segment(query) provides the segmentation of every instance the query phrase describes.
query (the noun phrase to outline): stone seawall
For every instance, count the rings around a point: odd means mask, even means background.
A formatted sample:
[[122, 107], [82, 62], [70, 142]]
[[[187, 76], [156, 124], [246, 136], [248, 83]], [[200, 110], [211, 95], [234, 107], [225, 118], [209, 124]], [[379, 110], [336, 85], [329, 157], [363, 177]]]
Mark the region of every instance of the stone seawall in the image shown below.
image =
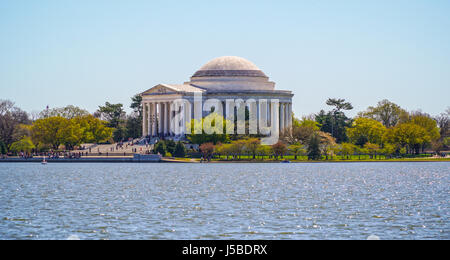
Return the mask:
[[[74, 159], [61, 158], [57, 159], [52, 159], [48, 158], [45, 160], [49, 163], [150, 163], [161, 162], [162, 160], [161, 156], [157, 155], [141, 155], [137, 154], [132, 157], [85, 157]], [[5, 163], [24, 162], [37, 163], [41, 163], [43, 159], [41, 158], [7, 158], [3, 159], [0, 159], [0, 163], [4, 162]]]

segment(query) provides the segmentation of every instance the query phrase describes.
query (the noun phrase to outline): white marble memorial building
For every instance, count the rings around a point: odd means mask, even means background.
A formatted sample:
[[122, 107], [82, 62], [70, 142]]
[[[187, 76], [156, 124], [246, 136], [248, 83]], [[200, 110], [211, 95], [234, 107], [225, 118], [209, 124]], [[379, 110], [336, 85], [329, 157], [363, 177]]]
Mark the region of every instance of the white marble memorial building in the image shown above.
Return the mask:
[[[185, 134], [182, 129], [186, 129], [185, 124], [197, 115], [206, 116], [210, 110], [204, 108], [206, 100], [219, 100], [223, 105], [222, 115], [227, 119], [231, 114], [226, 102], [232, 100], [255, 101], [257, 122], [267, 119], [268, 124], [280, 131], [290, 128], [292, 124], [292, 99], [293, 95], [291, 91], [275, 89], [275, 83], [270, 81], [268, 77], [256, 66], [251, 62], [243, 58], [227, 56], [214, 59], [202, 67], [191, 77], [190, 81], [183, 84], [159, 84], [141, 94], [144, 114], [143, 126], [143, 136], [148, 137], [181, 137]], [[174, 120], [177, 114], [181, 112], [180, 106], [173, 103], [180, 99], [188, 101], [183, 103], [185, 116], [183, 120]], [[201, 106], [193, 104], [201, 100]]]

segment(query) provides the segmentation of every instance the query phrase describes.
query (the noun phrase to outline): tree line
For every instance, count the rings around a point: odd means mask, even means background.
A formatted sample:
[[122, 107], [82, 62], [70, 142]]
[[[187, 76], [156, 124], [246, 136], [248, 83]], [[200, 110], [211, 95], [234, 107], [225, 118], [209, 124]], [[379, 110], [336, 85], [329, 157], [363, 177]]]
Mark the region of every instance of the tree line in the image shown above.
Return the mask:
[[332, 108], [328, 111], [322, 110], [316, 114], [304, 117], [300, 119], [294, 117], [292, 128], [281, 133], [280, 140], [277, 144], [270, 146], [261, 145], [259, 139], [251, 136], [240, 136], [238, 140], [233, 140], [233, 136], [219, 135], [214, 138], [203, 135], [197, 135], [190, 140], [199, 142], [204, 159], [210, 159], [215, 155], [220, 157], [225, 155], [227, 159], [240, 159], [245, 153], [247, 160], [249, 154], [253, 159], [269, 157], [276, 159], [281, 158], [288, 153], [296, 160], [298, 156], [305, 156], [311, 160], [332, 159], [337, 156], [344, 159], [349, 159], [355, 156], [359, 158], [363, 155], [367, 155], [372, 159], [382, 156], [386, 158], [412, 156], [428, 151], [439, 153], [449, 149], [450, 143], [450, 108], [443, 113], [434, 117], [420, 111], [409, 112], [394, 103], [387, 100], [380, 101], [377, 105], [359, 113], [355, 118], [348, 118], [345, 112], [353, 109], [352, 104], [342, 99], [330, 99], [325, 103]]
[[[264, 146], [260, 144], [260, 135], [225, 135], [227, 127], [236, 127], [236, 125], [223, 119], [223, 134], [208, 134], [208, 129], [202, 129], [199, 134], [187, 135], [188, 139], [191, 143], [199, 145], [199, 150], [206, 159], [218, 154], [229, 159], [238, 159], [244, 155], [250, 155], [252, 159], [269, 157], [277, 159], [289, 154], [295, 157], [306, 156], [312, 160], [331, 159], [335, 156], [350, 158], [356, 155], [368, 155], [372, 158], [382, 155], [387, 157], [415, 155], [428, 151], [441, 152], [449, 149], [450, 143], [449, 125], [450, 109], [434, 117], [420, 111], [409, 112], [392, 102], [383, 100], [361, 112], [354, 118], [347, 117], [346, 112], [353, 109], [352, 104], [343, 99], [329, 98], [325, 104], [331, 108], [327, 111], [322, 110], [315, 114], [299, 118], [294, 117], [292, 129], [280, 133], [280, 142], [272, 146]], [[107, 102], [92, 114], [85, 110], [75, 106], [47, 109], [31, 115], [16, 106], [10, 100], [0, 100], [0, 154], [24, 152], [62, 149], [71, 150], [84, 143], [113, 143], [142, 137], [142, 96], [136, 95], [131, 100], [132, 113], [126, 114], [123, 104], [114, 104]], [[176, 144], [162, 142], [154, 147], [161, 155], [173, 155]], [[188, 126], [191, 130], [204, 126], [205, 118], [198, 122], [193, 119]], [[212, 123], [205, 124], [214, 126], [219, 117], [215, 116]], [[179, 146], [180, 154], [184, 154]]]
[[141, 97], [137, 95], [132, 97], [130, 106], [133, 110], [128, 116], [125, 111], [122, 104], [112, 104], [108, 102], [99, 107], [97, 111], [91, 114], [86, 110], [72, 105], [60, 108], [47, 108], [39, 112], [29, 114], [18, 107], [10, 100], [0, 100], [0, 154], [6, 154], [11, 153], [16, 154], [20, 152], [29, 153], [33, 151], [64, 150], [72, 150], [85, 143], [113, 143], [141, 137], [142, 133], [142, 116]]

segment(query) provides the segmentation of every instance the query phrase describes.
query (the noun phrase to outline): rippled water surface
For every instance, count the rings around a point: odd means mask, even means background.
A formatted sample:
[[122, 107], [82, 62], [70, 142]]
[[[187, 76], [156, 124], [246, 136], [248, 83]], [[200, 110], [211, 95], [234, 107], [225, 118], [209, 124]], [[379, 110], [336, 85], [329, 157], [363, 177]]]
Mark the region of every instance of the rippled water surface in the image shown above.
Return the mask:
[[365, 239], [372, 234], [384, 239], [450, 239], [449, 207], [450, 195], [450, 162], [436, 163], [363, 163], [315, 164], [49, 164], [45, 166], [38, 164], [0, 164], [0, 239], [64, 239], [77, 236], [82, 239]]

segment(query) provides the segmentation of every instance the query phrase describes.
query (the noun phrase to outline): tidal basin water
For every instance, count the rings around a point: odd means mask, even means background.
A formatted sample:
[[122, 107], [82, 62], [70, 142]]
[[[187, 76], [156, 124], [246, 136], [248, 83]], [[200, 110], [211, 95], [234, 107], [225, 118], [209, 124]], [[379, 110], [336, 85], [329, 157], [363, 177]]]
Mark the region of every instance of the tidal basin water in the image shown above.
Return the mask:
[[53, 164], [43, 165], [31, 163], [16, 164], [0, 163], [0, 239], [65, 239], [69, 238], [92, 239], [356, 239], [365, 239], [372, 235], [385, 239], [450, 239], [450, 163], [446, 162], [428, 163], [334, 163], [306, 164], [95, 164]]

